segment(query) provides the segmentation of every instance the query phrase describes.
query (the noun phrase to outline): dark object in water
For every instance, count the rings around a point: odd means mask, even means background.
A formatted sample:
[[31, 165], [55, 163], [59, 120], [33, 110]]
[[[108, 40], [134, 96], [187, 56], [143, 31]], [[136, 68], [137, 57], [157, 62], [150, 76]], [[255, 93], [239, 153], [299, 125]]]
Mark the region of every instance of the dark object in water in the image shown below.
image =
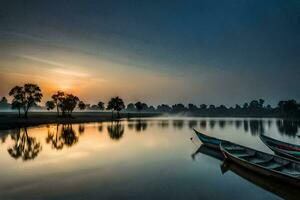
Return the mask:
[[222, 140], [214, 137], [208, 136], [202, 133], [201, 133], [194, 129], [195, 132], [198, 137], [202, 143], [212, 148], [219, 149], [219, 146], [221, 141], [225, 141], [226, 140]]
[[264, 144], [277, 154], [283, 156], [293, 159], [300, 161], [300, 146], [298, 145], [288, 143], [284, 142], [268, 137], [264, 135], [260, 135], [260, 138]]
[[[299, 187], [292, 184], [288, 184], [279, 180], [278, 179], [266, 176], [263, 176], [253, 171], [247, 169], [227, 159], [220, 166], [222, 173], [223, 174], [228, 173], [226, 172], [230, 171], [246, 180], [255, 185], [280, 197], [284, 199], [298, 200], [300, 195], [300, 192]], [[220, 150], [216, 150], [215, 148], [208, 147], [207, 145], [203, 144], [202, 144], [195, 153], [191, 154], [194, 159], [198, 153], [201, 153], [208, 156], [212, 157], [221, 161], [225, 158], [224, 157]]]
[[300, 163], [292, 160], [274, 155], [269, 154], [262, 152], [246, 147], [232, 143], [227, 141], [228, 142], [221, 142], [220, 148], [225, 157], [226, 158], [241, 166], [259, 174], [263, 175], [277, 179], [286, 183], [293, 184], [296, 186], [300, 186]]

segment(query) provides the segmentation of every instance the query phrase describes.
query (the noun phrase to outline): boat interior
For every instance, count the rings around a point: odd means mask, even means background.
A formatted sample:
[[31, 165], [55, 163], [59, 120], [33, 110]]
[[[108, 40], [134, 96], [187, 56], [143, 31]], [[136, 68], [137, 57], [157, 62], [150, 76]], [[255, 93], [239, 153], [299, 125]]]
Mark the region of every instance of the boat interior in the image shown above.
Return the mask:
[[242, 146], [229, 143], [222, 143], [222, 147], [229, 153], [234, 156], [242, 160], [259, 166], [265, 168], [269, 170], [273, 170], [287, 175], [295, 177], [300, 178], [300, 163], [292, 161], [293, 160], [286, 159], [276, 156], [271, 155], [261, 152], [250, 149]]

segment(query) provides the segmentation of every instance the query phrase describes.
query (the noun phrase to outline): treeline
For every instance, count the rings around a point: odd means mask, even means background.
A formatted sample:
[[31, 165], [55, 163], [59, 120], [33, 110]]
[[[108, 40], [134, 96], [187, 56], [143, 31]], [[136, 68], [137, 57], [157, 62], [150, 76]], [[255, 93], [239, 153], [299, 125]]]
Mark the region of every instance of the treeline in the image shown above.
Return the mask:
[[191, 116], [214, 117], [273, 117], [296, 118], [300, 118], [300, 103], [296, 102], [296, 100], [287, 100], [278, 102], [277, 106], [273, 107], [270, 105], [265, 105], [265, 101], [263, 99], [253, 100], [242, 105], [237, 104], [233, 107], [227, 107], [224, 105], [218, 105], [220, 106], [202, 104], [198, 105], [192, 104], [185, 105], [181, 103], [172, 105], [164, 104], [159, 105], [156, 107], [139, 101], [135, 103], [129, 103], [126, 107], [122, 98], [118, 97], [112, 97], [106, 105], [102, 100], [92, 105], [82, 101], [75, 95], [59, 91], [52, 95], [51, 99], [46, 102], [44, 107], [38, 105], [41, 101], [43, 95], [38, 85], [34, 84], [26, 84], [23, 86], [15, 86], [10, 90], [9, 95], [13, 98], [11, 103], [8, 103], [7, 98], [3, 97], [0, 102], [0, 109], [7, 109], [9, 108], [18, 110], [19, 115], [20, 117], [22, 112], [26, 118], [27, 114], [30, 109], [34, 108], [38, 110], [46, 109], [50, 111], [55, 109], [58, 116], [71, 116], [73, 111], [76, 109], [84, 111], [102, 111], [107, 110], [112, 111], [112, 117], [114, 112], [117, 112], [117, 116], [119, 117], [119, 112], [126, 112], [130, 113], [139, 112], [157, 113], [180, 114]]

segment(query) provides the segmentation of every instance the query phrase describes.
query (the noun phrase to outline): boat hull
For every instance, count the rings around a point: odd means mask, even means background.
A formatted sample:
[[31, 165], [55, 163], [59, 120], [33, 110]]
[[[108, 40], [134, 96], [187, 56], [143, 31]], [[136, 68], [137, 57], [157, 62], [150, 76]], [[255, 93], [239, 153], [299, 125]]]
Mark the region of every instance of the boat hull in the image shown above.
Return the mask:
[[[270, 178], [274, 178], [287, 183], [292, 184], [298, 187], [300, 187], [300, 179], [295, 177], [284, 175], [286, 174], [277, 173], [273, 171], [259, 166], [250, 162], [247, 162], [231, 154], [222, 147], [222, 142], [220, 145], [220, 148], [225, 158], [245, 168], [254, 172]], [[277, 158], [281, 159], [280, 157]], [[290, 160], [288, 159], [287, 159], [285, 160]]]
[[264, 144], [277, 154], [281, 156], [287, 157], [292, 159], [300, 161], [300, 146], [291, 144], [284, 142], [282, 142], [266, 136], [264, 135], [260, 135], [260, 138]]
[[201, 133], [194, 129], [194, 131], [201, 142], [206, 145], [210, 147], [215, 149], [220, 150], [220, 143], [226, 140], [223, 140], [209, 136], [205, 135], [206, 134]]

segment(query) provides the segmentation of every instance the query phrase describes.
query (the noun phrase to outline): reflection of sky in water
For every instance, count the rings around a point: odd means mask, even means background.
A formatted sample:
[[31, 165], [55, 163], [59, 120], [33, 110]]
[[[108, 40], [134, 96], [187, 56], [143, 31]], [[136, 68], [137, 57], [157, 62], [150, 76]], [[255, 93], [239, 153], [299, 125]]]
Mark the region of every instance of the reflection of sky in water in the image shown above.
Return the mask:
[[189, 138], [193, 136], [192, 127], [211, 135], [267, 152], [272, 153], [258, 138], [258, 134], [262, 132], [275, 138], [300, 144], [300, 140], [296, 135], [299, 128], [299, 124], [272, 119], [257, 120], [241, 119], [182, 118], [155, 118], [128, 121], [65, 125], [52, 125], [33, 128], [9, 131], [2, 131], [0, 150], [0, 178], [0, 199], [33, 199], [70, 198], [75, 199], [96, 198], [159, 198], [190, 199], [209, 198], [239, 198], [258, 199], [275, 197], [275, 196], [231, 173], [223, 175], [220, 170], [220, 162], [206, 155], [198, 154], [194, 162], [191, 158], [191, 155], [201, 143], [197, 140], [192, 143]]

